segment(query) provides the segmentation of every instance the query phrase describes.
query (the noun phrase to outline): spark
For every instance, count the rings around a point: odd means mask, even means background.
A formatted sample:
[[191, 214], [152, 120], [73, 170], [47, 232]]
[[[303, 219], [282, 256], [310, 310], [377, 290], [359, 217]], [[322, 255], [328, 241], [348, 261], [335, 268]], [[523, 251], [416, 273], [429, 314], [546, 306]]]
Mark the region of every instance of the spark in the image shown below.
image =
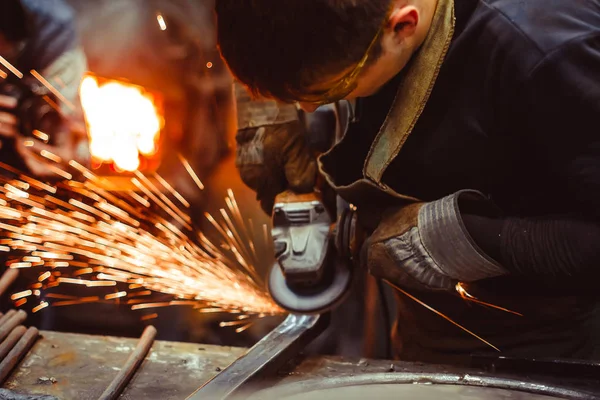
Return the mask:
[[131, 307], [132, 310], [136, 310], [147, 309], [156, 308], [167, 307], [171, 306], [171, 302], [162, 302], [160, 303], [150, 303], [135, 305]]
[[58, 156], [46, 150], [42, 150], [40, 154], [41, 154], [41, 156], [46, 158], [57, 163], [61, 163], [62, 161], [61, 157]]
[[28, 299], [27, 298], [23, 298], [18, 300], [13, 304], [17, 307], [17, 308], [22, 306], [23, 305], [27, 303]]
[[46, 167], [52, 172], [57, 175], [61, 176], [63, 178], [68, 180], [72, 179], [72, 175], [64, 170], [53, 165], [48, 164]]
[[54, 110], [61, 114], [62, 114], [62, 110], [60, 108], [59, 104], [47, 95], [44, 95], [43, 98]]
[[167, 26], [163, 16], [159, 13], [157, 13], [157, 21], [161, 30], [163, 31], [167, 30]]
[[1, 64], [7, 69], [15, 75], [20, 79], [24, 78], [23, 77], [23, 73], [21, 72], [9, 62], [4, 58], [1, 55], [0, 58], [0, 64]]
[[12, 296], [11, 294], [11, 300], [18, 300], [25, 297], [31, 296], [34, 293], [30, 290], [26, 290], [18, 293], [14, 293]]
[[38, 279], [39, 282], [42, 282], [47, 279], [51, 277], [52, 274], [48, 271], [39, 276]]
[[127, 293], [126, 291], [122, 291], [120, 292], [106, 295], [105, 298], [105, 299], [109, 300], [111, 299], [115, 299], [119, 298], [124, 297], [128, 294]]
[[248, 323], [248, 322], [244, 320], [240, 321], [238, 320], [236, 321], [222, 322], [218, 325], [221, 327], [228, 327], [233, 326], [244, 325]]
[[179, 155], [179, 158], [181, 162], [184, 166], [188, 173], [192, 178], [200, 190], [204, 190], [205, 187], [187, 160], [181, 155]]
[[48, 307], [49, 303], [44, 301], [43, 300], [40, 304], [32, 309], [32, 312], [35, 313], [47, 307]]
[[12, 268], [18, 269], [19, 268], [29, 268], [32, 266], [31, 263], [25, 262], [14, 262], [16, 263], [11, 263], [10, 266]]
[[39, 139], [45, 142], [48, 142], [49, 140], [49, 135], [45, 133], [38, 130], [34, 130], [33, 133], [33, 135], [37, 137]]
[[461, 329], [482, 342], [492, 348], [499, 352], [502, 351], [492, 344], [471, 331], [461, 325], [442, 313], [425, 303], [420, 300], [406, 291], [386, 280], [385, 282], [395, 289], [403, 294], [412, 300], [446, 320], [457, 327]]
[[459, 295], [465, 300], [478, 304], [509, 313], [519, 316], [523, 316], [524, 315], [515, 311], [486, 302], [480, 300], [468, 293], [468, 292], [464, 286], [464, 284], [459, 282], [456, 286], [456, 290]]
[[86, 283], [87, 288], [88, 287], [101, 287], [112, 286], [116, 286], [117, 282], [113, 281], [90, 281]]
[[157, 313], [153, 313], [141, 317], [140, 319], [141, 321], [145, 321], [158, 318], [158, 314]]
[[190, 203], [178, 192], [163, 178], [158, 174], [155, 173], [154, 176], [161, 184], [162, 185], [182, 204], [187, 208], [191, 207], [190, 206]]
[[49, 90], [59, 99], [72, 110], [76, 109], [74, 105], [57, 89], [52, 85], [41, 75], [35, 70], [31, 70], [30, 72], [32, 76], [33, 76]]
[[[217, 218], [210, 216], [210, 221], [217, 233], [193, 232], [187, 210], [191, 205], [165, 180], [155, 173], [153, 182], [139, 171], [134, 179], [141, 194], [133, 191], [112, 193], [104, 189], [102, 179], [74, 160], [64, 160], [48, 151], [38, 154], [54, 162], [47, 167], [65, 180], [52, 185], [37, 180], [0, 161], [0, 219], [0, 251], [9, 252], [8, 265], [13, 268], [27, 269], [37, 274], [28, 289], [14, 294], [12, 300], [21, 306], [32, 296], [40, 301], [33, 309], [35, 313], [49, 306], [65, 306], [95, 302], [121, 301], [136, 310], [178, 306], [191, 307], [201, 313], [226, 313], [242, 317], [235, 326], [240, 331], [248, 329], [253, 319], [280, 315], [284, 312], [272, 301], [256, 271], [260, 261], [257, 256], [255, 243], [261, 242], [261, 246], [268, 246], [270, 239], [266, 225], [257, 237], [245, 222], [232, 191], [228, 191], [224, 206]], [[97, 296], [80, 297], [61, 294], [70, 286], [105, 292]], [[205, 188], [187, 160], [180, 155], [180, 160], [198, 188]], [[81, 182], [73, 181], [71, 168], [84, 177]], [[45, 140], [44, 132], [38, 132], [35, 137]]]

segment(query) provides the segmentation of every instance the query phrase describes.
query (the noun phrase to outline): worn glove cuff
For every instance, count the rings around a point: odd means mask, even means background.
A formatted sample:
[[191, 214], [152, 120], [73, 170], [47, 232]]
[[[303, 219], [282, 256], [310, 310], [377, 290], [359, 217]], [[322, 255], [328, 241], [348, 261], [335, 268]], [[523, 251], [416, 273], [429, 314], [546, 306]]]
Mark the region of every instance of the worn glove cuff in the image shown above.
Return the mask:
[[463, 190], [434, 202], [425, 203], [419, 211], [418, 218], [419, 231], [423, 245], [432, 258], [446, 275], [453, 279], [464, 282], [470, 282], [503, 275], [508, 273], [502, 266], [482, 252], [470, 236], [464, 225], [460, 214], [459, 203], [466, 202], [472, 204], [477, 203], [492, 210], [493, 206], [479, 191]]

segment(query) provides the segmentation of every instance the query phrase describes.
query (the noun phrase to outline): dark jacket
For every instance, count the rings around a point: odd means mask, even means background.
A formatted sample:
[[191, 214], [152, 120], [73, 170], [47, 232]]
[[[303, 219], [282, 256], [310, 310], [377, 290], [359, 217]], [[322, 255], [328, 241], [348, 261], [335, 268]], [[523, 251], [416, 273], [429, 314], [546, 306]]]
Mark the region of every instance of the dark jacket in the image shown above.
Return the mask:
[[[523, 317], [474, 305], [448, 295], [428, 294], [419, 297], [511, 355], [589, 358], [595, 335], [588, 327], [591, 309], [598, 304], [597, 285], [600, 270], [600, 1], [593, 0], [455, 0], [456, 27], [452, 42], [426, 107], [399, 154], [386, 171], [383, 181], [397, 192], [427, 201], [433, 201], [462, 189], [476, 189], [490, 197], [503, 211], [501, 218], [482, 218], [469, 225], [469, 231], [479, 245], [512, 273], [506, 277], [490, 279], [470, 286], [471, 293], [486, 301], [523, 313]], [[401, 358], [437, 362], [466, 362], [469, 353], [489, 350], [486, 346], [407, 298], [400, 296], [397, 349]], [[386, 116], [403, 73], [374, 96], [360, 100], [359, 121], [352, 126], [345, 139], [346, 143], [329, 156], [341, 166], [333, 174], [338, 182], [347, 184], [360, 178], [362, 163], [353, 160], [365, 158], [372, 142]]]

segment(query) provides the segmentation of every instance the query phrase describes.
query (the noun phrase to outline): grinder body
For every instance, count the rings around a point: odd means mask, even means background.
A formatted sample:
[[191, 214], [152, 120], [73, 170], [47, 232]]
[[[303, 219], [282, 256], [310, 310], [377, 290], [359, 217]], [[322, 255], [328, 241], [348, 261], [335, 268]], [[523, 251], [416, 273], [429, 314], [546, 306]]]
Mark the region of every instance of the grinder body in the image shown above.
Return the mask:
[[339, 237], [349, 235], [341, 235], [337, 227], [349, 225], [332, 219], [317, 193], [301, 194], [286, 192], [276, 198], [273, 214], [273, 228], [272, 233], [276, 258], [276, 262], [271, 269], [268, 280], [269, 293], [278, 305], [291, 312], [302, 314], [318, 314], [328, 311], [343, 301], [350, 288], [352, 280], [352, 267], [340, 257], [338, 247], [346, 245], [340, 243]]

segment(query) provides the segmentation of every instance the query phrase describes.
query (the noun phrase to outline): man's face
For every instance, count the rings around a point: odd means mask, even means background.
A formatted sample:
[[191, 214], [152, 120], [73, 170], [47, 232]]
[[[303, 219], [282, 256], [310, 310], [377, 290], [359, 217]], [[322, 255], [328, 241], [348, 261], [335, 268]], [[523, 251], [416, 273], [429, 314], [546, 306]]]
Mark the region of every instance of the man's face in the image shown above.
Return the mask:
[[[356, 75], [353, 83], [354, 89], [343, 98], [348, 100], [360, 97], [367, 97], [376, 93], [383, 86], [400, 72], [408, 63], [415, 52], [424, 41], [430, 27], [437, 0], [430, 0], [421, 2], [421, 7], [417, 7], [404, 1], [397, 0], [387, 22], [382, 27], [380, 34], [375, 39], [380, 41], [382, 49], [381, 55], [374, 61], [367, 65]], [[347, 69], [329, 77], [324, 77], [321, 82], [316, 82], [308, 88], [308, 92], [323, 93], [334, 87], [353, 71], [355, 67], [349, 66]], [[317, 103], [299, 101], [300, 107], [309, 113], [313, 111], [321, 104]], [[342, 100], [327, 98], [328, 101]]]
[[[412, 52], [406, 51], [403, 57], [398, 57], [398, 51], [391, 52], [384, 49], [383, 54], [373, 63], [364, 69], [358, 77], [356, 83], [355, 89], [343, 99], [349, 100], [361, 97], [369, 97], [376, 93], [404, 67], [410, 58]], [[333, 86], [337, 82], [348, 72], [350, 68], [331, 78], [328, 78], [314, 85], [311, 89], [317, 91]], [[307, 112], [312, 112], [318, 108], [318, 104], [303, 102], [299, 102], [301, 108]]]

